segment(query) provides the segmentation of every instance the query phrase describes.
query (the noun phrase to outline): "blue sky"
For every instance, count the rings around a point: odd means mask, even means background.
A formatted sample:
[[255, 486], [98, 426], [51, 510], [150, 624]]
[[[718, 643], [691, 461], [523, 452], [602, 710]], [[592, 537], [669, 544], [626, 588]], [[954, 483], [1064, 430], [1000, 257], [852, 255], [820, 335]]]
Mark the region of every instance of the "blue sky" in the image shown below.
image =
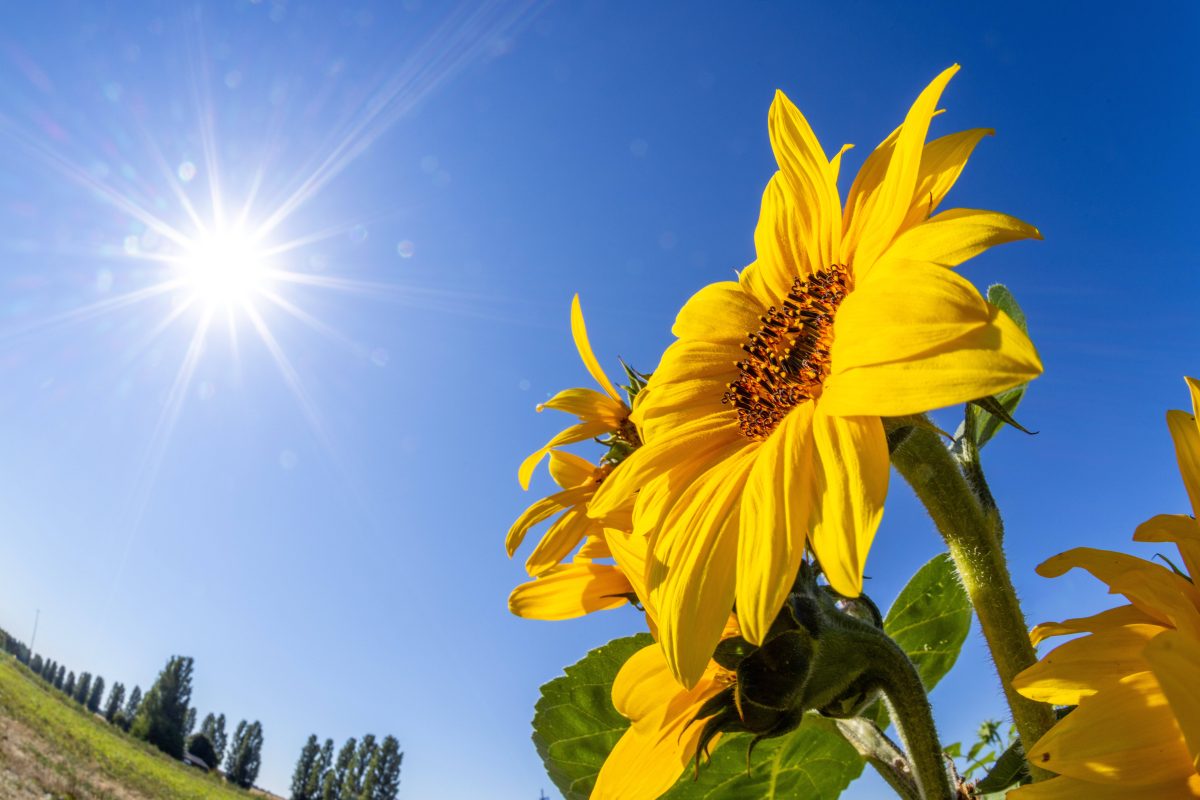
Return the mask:
[[[196, 657], [196, 705], [265, 724], [263, 785], [283, 792], [304, 738], [396, 734], [406, 752], [401, 796], [533, 798], [551, 788], [527, 735], [537, 687], [591, 647], [640, 627], [628, 609], [569, 624], [512, 619], [504, 600], [523, 572], [502, 553], [507, 525], [549, 483], [543, 474], [527, 496], [516, 485], [516, 464], [563, 423], [532, 408], [559, 388], [587, 383], [568, 336], [569, 299], [578, 290], [600, 360], [615, 371], [617, 355], [652, 369], [678, 307], [694, 290], [749, 263], [760, 194], [773, 169], [764, 122], [773, 91], [781, 87], [805, 112], [828, 151], [851, 141], [845, 175], [896, 125], [919, 90], [947, 64], [962, 63], [934, 132], [993, 126], [947, 202], [1008, 212], [1040, 226], [1046, 241], [1005, 246], [964, 268], [979, 287], [1003, 280], [1023, 303], [1046, 366], [1019, 415], [1038, 437], [1005, 432], [984, 453], [1007, 520], [1013, 570], [1031, 621], [1082, 614], [1105, 603], [1100, 586], [1074, 575], [1049, 584], [1031, 573], [1038, 561], [1072, 545], [1126, 547], [1134, 524], [1155, 513], [1186, 509], [1162, 413], [1187, 402], [1181, 375], [1200, 373], [1196, 332], [1197, 67], [1188, 52], [1200, 15], [1189, 3], [1155, 5], [1153, 13], [1094, 4], [1085, 17], [1064, 6], [833, 4], [520, 4], [228, 2], [198, 4], [37, 3], [10, 14], [0, 41], [0, 487], [0, 625], [25, 638], [40, 607], [37, 649], [72, 667], [146, 687], [172, 652]], [[218, 307], [202, 337], [205, 308], [186, 287], [151, 294], [171, 272], [157, 258], [180, 250], [156, 225], [197, 238], [183, 198], [210, 228], [214, 193], [232, 220], [250, 195], [250, 223], [287, 211], [268, 237], [274, 267], [304, 281], [278, 281], [251, 313]], [[885, 604], [940, 542], [898, 479], [868, 569], [872, 595]], [[969, 738], [980, 719], [1002, 714], [1002, 699], [977, 634], [935, 698], [945, 740]], [[878, 785], [865, 778], [847, 797], [877, 797]]]

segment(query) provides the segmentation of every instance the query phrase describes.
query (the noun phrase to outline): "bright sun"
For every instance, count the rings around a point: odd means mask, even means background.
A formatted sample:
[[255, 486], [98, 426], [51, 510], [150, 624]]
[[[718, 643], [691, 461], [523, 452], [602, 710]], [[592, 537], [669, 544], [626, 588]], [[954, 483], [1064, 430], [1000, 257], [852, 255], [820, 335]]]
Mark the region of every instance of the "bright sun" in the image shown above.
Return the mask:
[[223, 232], [196, 238], [181, 260], [181, 280], [194, 294], [196, 298], [210, 305], [235, 305], [251, 299], [264, 284], [267, 273], [265, 256], [252, 239], [239, 233]]

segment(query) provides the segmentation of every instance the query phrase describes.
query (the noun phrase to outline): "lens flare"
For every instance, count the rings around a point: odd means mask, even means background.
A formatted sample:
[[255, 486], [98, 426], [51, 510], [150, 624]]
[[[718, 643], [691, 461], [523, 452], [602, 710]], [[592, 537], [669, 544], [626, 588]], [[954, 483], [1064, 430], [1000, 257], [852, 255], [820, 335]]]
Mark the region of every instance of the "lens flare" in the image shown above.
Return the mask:
[[229, 306], [241, 304], [250, 299], [264, 287], [268, 272], [266, 257], [253, 238], [236, 231], [227, 231], [201, 236], [190, 244], [180, 261], [180, 283], [194, 294], [195, 299], [207, 305]]

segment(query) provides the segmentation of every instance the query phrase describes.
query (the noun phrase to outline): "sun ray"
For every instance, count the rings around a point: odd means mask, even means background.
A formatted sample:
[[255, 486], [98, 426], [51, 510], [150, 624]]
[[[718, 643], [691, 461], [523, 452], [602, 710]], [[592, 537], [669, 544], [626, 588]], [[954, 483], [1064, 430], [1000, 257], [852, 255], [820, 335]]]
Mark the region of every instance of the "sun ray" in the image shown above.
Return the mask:
[[178, 283], [173, 281], [165, 281], [120, 295], [39, 319], [27, 325], [12, 330], [0, 332], [0, 343], [63, 326], [73, 324], [135, 304], [166, 293], [178, 288]]
[[355, 352], [362, 351], [362, 345], [334, 327], [305, 311], [276, 292], [268, 288], [263, 288], [257, 293], [312, 329]]

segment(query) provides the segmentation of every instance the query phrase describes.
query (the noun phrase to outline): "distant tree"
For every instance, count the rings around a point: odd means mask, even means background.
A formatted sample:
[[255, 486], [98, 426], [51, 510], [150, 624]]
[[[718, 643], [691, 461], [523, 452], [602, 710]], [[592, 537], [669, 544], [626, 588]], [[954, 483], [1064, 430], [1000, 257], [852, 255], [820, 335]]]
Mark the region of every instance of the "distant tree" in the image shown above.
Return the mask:
[[143, 695], [139, 685], [135, 685], [129, 697], [124, 713], [130, 726], [139, 711]]
[[315, 768], [309, 773], [308, 780], [305, 786], [305, 792], [308, 800], [321, 800], [323, 792], [323, 783], [326, 776], [332, 769], [334, 741], [330, 738], [325, 741], [321, 749]]
[[322, 783], [321, 800], [339, 800], [343, 797], [341, 793], [347, 774], [356, 752], [357, 741], [354, 737], [350, 737], [339, 751], [334, 767], [325, 774]]
[[369, 733], [363, 737], [357, 748], [344, 777], [341, 789], [341, 800], [359, 800], [363, 793], [364, 783], [369, 765], [377, 746], [374, 735]]
[[63, 686], [63, 692], [69, 697], [73, 697], [75, 692], [76, 679], [73, 671], [69, 673]]
[[370, 793], [363, 792], [362, 800], [395, 800], [398, 793], [403, 754], [395, 737], [388, 735], [383, 741], [382, 746], [377, 749], [371, 763], [367, 783], [370, 789]]
[[92, 687], [86, 702], [86, 706], [87, 710], [93, 713], [98, 713], [103, 696], [105, 685], [105, 681], [102, 676], [96, 676], [93, 682]]
[[121, 712], [125, 698], [125, 686], [120, 682], [116, 682], [110, 690], [108, 700], [105, 706], [104, 713], [106, 720], [113, 724], [119, 712]]
[[40, 675], [44, 667], [44, 662], [43, 657], [39, 654], [35, 654], [31, 660], [29, 666], [31, 671], [36, 675]]
[[65, 665], [59, 665], [54, 680], [54, 685], [57, 690], [62, 691], [64, 690], [66, 671]]
[[186, 713], [184, 723], [184, 731], [185, 737], [191, 735], [195, 727], [197, 713], [195, 707], [189, 707]]
[[226, 718], [223, 712], [216, 719], [211, 738], [219, 761], [224, 758], [227, 742], [227, 736], [225, 727], [226, 723]]
[[227, 780], [248, 789], [252, 787], [257, 777], [261, 763], [261, 750], [263, 742], [262, 724], [257, 721], [248, 725], [244, 720], [239, 725], [230, 745], [230, 751], [226, 761], [225, 771]]
[[82, 705], [86, 703], [90, 693], [92, 675], [86, 671], [81, 673], [77, 679], [75, 690], [73, 697], [77, 703]]
[[57, 674], [58, 668], [57, 662], [53, 660], [48, 660], [43, 669], [42, 677], [52, 685]]
[[308, 786], [313, 773], [317, 769], [320, 756], [320, 748], [316, 734], [311, 734], [302, 749], [294, 770], [291, 786], [291, 800], [313, 800], [308, 792]]
[[131, 734], [145, 740], [177, 759], [183, 757], [185, 740], [185, 720], [191, 696], [194, 660], [190, 657], [172, 656], [143, 700], [132, 724]]
[[215, 768], [219, 763], [214, 749], [210, 739], [204, 733], [197, 733], [189, 736], [186, 740], [185, 747], [186, 752], [197, 758], [201, 759], [207, 765], [209, 769]]

